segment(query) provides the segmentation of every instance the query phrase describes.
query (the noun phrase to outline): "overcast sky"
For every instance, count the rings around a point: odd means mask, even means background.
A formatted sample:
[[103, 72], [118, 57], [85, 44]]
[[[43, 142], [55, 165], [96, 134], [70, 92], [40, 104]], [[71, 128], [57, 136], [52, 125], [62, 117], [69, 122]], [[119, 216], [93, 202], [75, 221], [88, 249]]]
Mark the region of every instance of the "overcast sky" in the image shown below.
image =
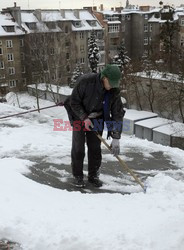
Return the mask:
[[[100, 6], [101, 3], [103, 3], [104, 7], [107, 8], [118, 6], [122, 6], [124, 7], [126, 3], [126, 0], [121, 0], [123, 1], [117, 0], [16, 0], [0, 0], [0, 10], [6, 7], [10, 7], [14, 5], [14, 2], [17, 2], [17, 6], [21, 6], [22, 9], [26, 9], [29, 7], [30, 9], [41, 8], [71, 8], [69, 9], [76, 8], [81, 8], [84, 6], [93, 6], [93, 4], [96, 6]], [[129, 0], [130, 3], [134, 5], [144, 5], [159, 6], [159, 1], [161, 0]], [[165, 1], [163, 0], [164, 4], [168, 4], [170, 5], [174, 4], [175, 6], [179, 6], [183, 1], [184, 0], [179, 0]]]

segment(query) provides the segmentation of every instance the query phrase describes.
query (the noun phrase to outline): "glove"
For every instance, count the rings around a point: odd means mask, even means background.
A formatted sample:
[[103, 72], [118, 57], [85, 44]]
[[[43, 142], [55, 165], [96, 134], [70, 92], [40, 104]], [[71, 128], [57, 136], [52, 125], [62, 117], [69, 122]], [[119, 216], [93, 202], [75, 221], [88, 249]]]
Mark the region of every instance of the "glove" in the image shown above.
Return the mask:
[[120, 153], [120, 144], [119, 139], [113, 139], [111, 145], [112, 153], [115, 157], [116, 156]]
[[85, 128], [87, 131], [91, 131], [91, 128], [94, 128], [94, 126], [92, 122], [89, 118], [88, 118], [84, 120], [84, 124]]

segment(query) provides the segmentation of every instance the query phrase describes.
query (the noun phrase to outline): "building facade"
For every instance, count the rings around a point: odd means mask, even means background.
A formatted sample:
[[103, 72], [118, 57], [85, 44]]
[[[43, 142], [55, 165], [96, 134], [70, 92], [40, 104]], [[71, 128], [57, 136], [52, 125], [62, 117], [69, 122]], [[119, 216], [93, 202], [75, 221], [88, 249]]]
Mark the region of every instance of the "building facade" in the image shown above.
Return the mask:
[[45, 83], [58, 85], [58, 86], [70, 84], [72, 73], [77, 64], [80, 64], [83, 72], [89, 71], [88, 54], [88, 40], [92, 31], [96, 33], [96, 41], [100, 48], [100, 60], [98, 66], [99, 70], [104, 67], [105, 62], [104, 41], [104, 29], [94, 15], [85, 10], [21, 10], [15, 3], [15, 7], [3, 9], [0, 15], [0, 20], [4, 20], [5, 25], [1, 21], [0, 28], [0, 83], [2, 93], [16, 89], [23, 90], [27, 84], [36, 83]]

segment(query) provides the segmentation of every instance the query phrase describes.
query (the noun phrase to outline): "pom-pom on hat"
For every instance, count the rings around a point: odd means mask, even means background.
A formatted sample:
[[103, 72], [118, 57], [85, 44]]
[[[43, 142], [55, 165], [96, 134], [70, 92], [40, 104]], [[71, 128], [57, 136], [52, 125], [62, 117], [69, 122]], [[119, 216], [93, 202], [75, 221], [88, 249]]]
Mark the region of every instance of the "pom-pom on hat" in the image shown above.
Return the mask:
[[121, 77], [121, 72], [118, 66], [114, 64], [107, 64], [105, 68], [102, 70], [101, 75], [101, 80], [103, 77], [107, 77], [112, 88], [118, 88], [120, 84], [119, 82]]

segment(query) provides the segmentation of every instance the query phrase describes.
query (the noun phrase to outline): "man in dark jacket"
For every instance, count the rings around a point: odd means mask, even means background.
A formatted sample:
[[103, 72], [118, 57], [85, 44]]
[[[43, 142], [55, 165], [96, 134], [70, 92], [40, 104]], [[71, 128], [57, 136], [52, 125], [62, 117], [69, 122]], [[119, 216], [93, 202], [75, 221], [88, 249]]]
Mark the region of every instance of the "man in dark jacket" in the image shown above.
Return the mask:
[[99, 170], [102, 158], [101, 153], [101, 142], [95, 133], [97, 132], [102, 135], [105, 120], [108, 130], [108, 135], [112, 137], [112, 152], [114, 155], [118, 155], [120, 150], [119, 141], [122, 130], [122, 121], [124, 114], [123, 105], [121, 101], [119, 87], [119, 82], [121, 77], [121, 73], [117, 65], [107, 65], [101, 73], [91, 73], [83, 75], [80, 77], [76, 86], [73, 90], [72, 94], [69, 99], [65, 103], [65, 108], [67, 109], [70, 121], [73, 127], [72, 146], [71, 154], [72, 164], [72, 170], [74, 178], [74, 184], [78, 187], [84, 187], [85, 185], [83, 178], [83, 163], [85, 155], [85, 140], [88, 148], [88, 181], [97, 188], [103, 185], [99, 177]]

